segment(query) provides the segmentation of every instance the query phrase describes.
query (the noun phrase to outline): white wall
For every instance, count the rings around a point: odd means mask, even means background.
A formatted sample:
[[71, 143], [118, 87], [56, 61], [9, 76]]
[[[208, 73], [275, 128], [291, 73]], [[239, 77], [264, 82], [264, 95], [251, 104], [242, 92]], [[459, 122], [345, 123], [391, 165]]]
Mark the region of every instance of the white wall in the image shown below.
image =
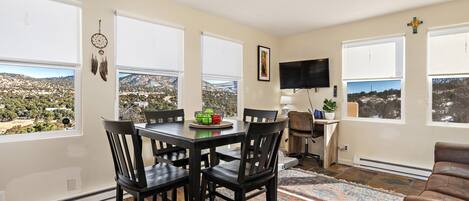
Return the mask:
[[[22, 142], [6, 143], [0, 143], [0, 194], [3, 190], [7, 200], [54, 200], [115, 185], [111, 154], [101, 123], [101, 116], [111, 119], [115, 116], [116, 84], [114, 61], [114, 21], [114, 13], [116, 9], [147, 18], [179, 25], [185, 28], [184, 72], [182, 106], [185, 110], [188, 117], [192, 117], [193, 112], [201, 109], [201, 44], [200, 33], [204, 31], [239, 40], [244, 42], [244, 106], [256, 108], [273, 109], [279, 109], [279, 90], [277, 58], [278, 52], [278, 42], [277, 38], [248, 27], [180, 5], [170, 0], [82, 0], [83, 29], [83, 64], [81, 88], [83, 136]], [[98, 19], [102, 19], [102, 32], [107, 35], [110, 42], [105, 51], [109, 61], [110, 72], [108, 82], [103, 82], [99, 76], [93, 76], [90, 71], [90, 57], [94, 50], [89, 41], [90, 36], [98, 30]], [[272, 49], [272, 82], [257, 82], [257, 45], [263, 45]], [[76, 179], [78, 190], [70, 192], [66, 190], [67, 179]]]
[[[354, 156], [363, 156], [373, 159], [427, 168], [431, 168], [433, 163], [433, 152], [434, 142], [443, 141], [463, 143], [469, 143], [469, 133], [467, 128], [457, 128], [426, 126], [426, 120], [428, 96], [427, 97], [426, 57], [426, 35], [429, 27], [443, 26], [469, 22], [469, 1], [455, 1], [449, 3], [432, 6], [374, 18], [347, 24], [331, 27], [283, 38], [280, 42], [280, 61], [286, 61], [302, 59], [325, 58], [330, 58], [331, 72], [331, 85], [339, 85], [339, 96], [337, 100], [340, 104], [343, 100], [341, 81], [341, 53], [342, 41], [404, 33], [406, 34], [406, 49], [405, 112], [405, 124], [397, 124], [351, 121], [341, 121], [340, 126], [339, 144], [346, 144], [350, 145], [348, 152], [339, 152], [339, 160], [346, 163], [352, 162]], [[320, 89], [318, 93], [312, 93], [311, 97], [315, 108], [321, 108], [324, 98], [332, 98], [332, 87], [327, 89]], [[294, 95], [294, 107], [301, 110], [306, 110], [309, 106], [304, 90]], [[419, 34], [414, 35], [406, 25], [415, 15], [424, 20], [424, 24], [419, 28]], [[338, 108], [338, 115], [345, 108]]]

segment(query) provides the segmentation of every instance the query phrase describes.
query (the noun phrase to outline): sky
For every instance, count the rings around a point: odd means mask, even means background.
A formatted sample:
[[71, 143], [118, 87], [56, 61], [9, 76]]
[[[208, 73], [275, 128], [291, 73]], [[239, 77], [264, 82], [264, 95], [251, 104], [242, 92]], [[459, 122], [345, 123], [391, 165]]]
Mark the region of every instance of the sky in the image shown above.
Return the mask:
[[348, 94], [358, 93], [363, 92], [367, 93], [371, 91], [371, 90], [379, 92], [386, 90], [392, 89], [396, 89], [400, 90], [401, 89], [401, 85], [400, 80], [388, 80], [384, 81], [373, 81], [353, 82], [348, 82], [347, 85], [347, 90]]
[[73, 76], [74, 74], [74, 70], [68, 69], [49, 68], [35, 67], [27, 67], [12, 65], [0, 65], [0, 73], [20, 74], [35, 78], [43, 78], [60, 77]]

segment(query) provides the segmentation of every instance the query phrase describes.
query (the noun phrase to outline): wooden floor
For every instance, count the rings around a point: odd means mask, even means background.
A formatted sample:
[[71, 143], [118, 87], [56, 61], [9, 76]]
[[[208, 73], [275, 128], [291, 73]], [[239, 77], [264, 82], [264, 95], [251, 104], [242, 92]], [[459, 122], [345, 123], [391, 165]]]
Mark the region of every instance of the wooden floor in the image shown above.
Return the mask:
[[386, 173], [354, 167], [344, 165], [336, 164], [332, 165], [329, 169], [324, 169], [318, 166], [316, 162], [312, 159], [305, 159], [304, 166], [296, 166], [296, 168], [299, 168], [320, 173], [334, 177], [338, 179], [343, 179], [348, 181], [366, 185], [377, 188], [380, 188], [393, 191], [407, 195], [416, 195], [420, 193], [424, 189], [425, 185], [425, 181], [408, 177]]
[[[305, 159], [303, 166], [296, 166], [296, 168], [312, 171], [334, 177], [338, 179], [343, 179], [348, 181], [366, 185], [377, 188], [398, 192], [407, 195], [416, 195], [420, 193], [424, 189], [425, 185], [425, 181], [408, 177], [375, 171], [358, 168], [344, 165], [336, 164], [332, 165], [330, 168], [326, 169], [319, 167], [317, 163], [312, 159]], [[178, 201], [183, 201], [183, 195], [182, 191], [178, 191]], [[130, 201], [134, 199], [126, 199], [126, 201]]]

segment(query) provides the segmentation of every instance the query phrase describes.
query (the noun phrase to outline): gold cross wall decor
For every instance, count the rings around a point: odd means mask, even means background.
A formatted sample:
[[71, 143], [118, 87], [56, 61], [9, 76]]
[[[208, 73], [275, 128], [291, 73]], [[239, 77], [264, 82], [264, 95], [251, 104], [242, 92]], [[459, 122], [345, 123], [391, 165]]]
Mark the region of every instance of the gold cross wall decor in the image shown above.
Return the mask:
[[417, 34], [418, 32], [418, 28], [422, 23], [423, 25], [423, 21], [419, 20], [417, 17], [413, 17], [412, 21], [408, 23], [407, 24], [408, 27], [412, 27], [413, 31], [413, 34]]

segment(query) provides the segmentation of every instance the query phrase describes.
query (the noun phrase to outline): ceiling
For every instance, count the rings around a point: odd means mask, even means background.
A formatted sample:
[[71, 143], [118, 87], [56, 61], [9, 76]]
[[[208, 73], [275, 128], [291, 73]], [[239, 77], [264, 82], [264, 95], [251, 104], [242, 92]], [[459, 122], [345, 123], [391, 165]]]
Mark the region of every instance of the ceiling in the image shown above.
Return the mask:
[[445, 2], [451, 0], [175, 0], [178, 2], [200, 10], [236, 21], [240, 23], [254, 27], [274, 35], [282, 36], [304, 32], [320, 28], [387, 14], [404, 10]]

